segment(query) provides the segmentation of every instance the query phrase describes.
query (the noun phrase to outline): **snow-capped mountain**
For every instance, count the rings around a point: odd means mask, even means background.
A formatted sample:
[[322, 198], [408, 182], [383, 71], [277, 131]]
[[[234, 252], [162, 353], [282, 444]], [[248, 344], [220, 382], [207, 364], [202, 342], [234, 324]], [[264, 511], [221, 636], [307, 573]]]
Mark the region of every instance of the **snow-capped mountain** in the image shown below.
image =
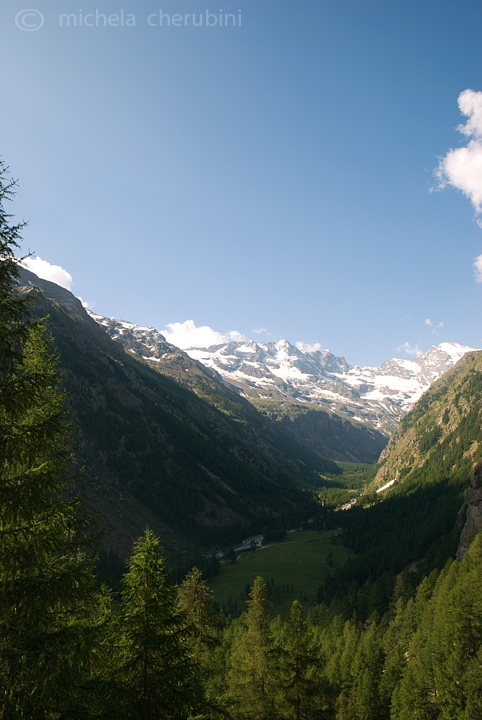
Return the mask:
[[105, 329], [113, 340], [121, 341], [125, 348], [133, 352], [143, 359], [158, 362], [169, 355], [183, 352], [169, 343], [163, 335], [155, 329], [151, 327], [144, 327], [131, 323], [115, 319], [111, 319], [87, 310], [87, 312], [95, 321]]
[[[414, 359], [389, 359], [379, 367], [367, 367], [349, 366], [344, 357], [337, 357], [327, 350], [303, 351], [285, 340], [269, 343], [258, 343], [250, 341], [232, 342], [207, 348], [191, 348], [184, 352], [194, 360], [218, 374], [225, 382], [237, 388], [251, 400], [283, 399], [325, 408], [389, 433], [395, 428], [402, 416], [406, 414], [429, 386], [454, 365], [467, 352], [474, 349], [454, 343], [448, 342], [432, 347], [424, 354]], [[91, 313], [92, 317], [106, 329], [111, 337], [122, 342], [127, 349], [148, 361], [158, 363], [175, 353], [184, 353], [167, 342], [164, 336], [153, 328], [143, 328], [133, 324], [107, 318]]]
[[251, 397], [270, 398], [277, 395], [324, 406], [338, 413], [342, 413], [362, 422], [368, 422], [379, 429], [389, 432], [393, 430], [402, 416], [406, 414], [429, 386], [456, 363], [471, 348], [454, 343], [444, 343], [432, 347], [424, 354], [412, 360], [391, 358], [377, 368], [350, 366], [343, 357], [336, 357], [327, 350], [303, 352], [283, 339], [277, 343], [259, 344], [252, 342], [234, 343], [203, 349], [191, 349], [187, 351], [190, 356], [216, 371], [227, 381], [241, 388]]

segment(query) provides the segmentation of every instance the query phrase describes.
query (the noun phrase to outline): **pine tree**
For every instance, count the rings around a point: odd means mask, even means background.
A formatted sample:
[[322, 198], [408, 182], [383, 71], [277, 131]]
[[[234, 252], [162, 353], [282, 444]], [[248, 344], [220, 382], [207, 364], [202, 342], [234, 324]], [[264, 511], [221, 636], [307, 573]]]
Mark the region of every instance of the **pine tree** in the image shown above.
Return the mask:
[[383, 655], [381, 647], [381, 633], [374, 614], [370, 620], [367, 627], [361, 635], [351, 669], [353, 680], [348, 706], [348, 716], [353, 720], [381, 720], [387, 716], [387, 708], [384, 708], [379, 696], [379, 688], [383, 666]]
[[290, 614], [283, 628], [280, 675], [278, 683], [278, 691], [281, 696], [281, 702], [282, 716], [288, 720], [313, 720], [324, 717], [322, 684], [320, 670], [320, 661], [315, 649], [314, 642], [313, 629], [309, 626], [305, 612], [301, 604], [296, 599], [291, 608]]
[[472, 718], [481, 716], [482, 708], [481, 690], [482, 686], [482, 579], [481, 570], [482, 548], [482, 535], [478, 534], [460, 564], [454, 562], [445, 580], [441, 579], [434, 590], [433, 659], [437, 704], [440, 709], [440, 718]]
[[25, 223], [12, 224], [12, 215], [7, 213], [4, 206], [5, 201], [11, 200], [15, 193], [15, 182], [9, 179], [8, 169], [4, 162], [0, 160], [0, 367], [1, 401], [3, 407], [11, 407], [15, 398], [15, 386], [13, 382], [16, 374], [16, 367], [22, 355], [22, 346], [27, 334], [26, 316], [28, 308], [28, 303], [17, 295], [13, 289], [19, 274], [18, 265], [15, 259], [15, 251], [21, 239], [21, 231]]
[[433, 573], [424, 579], [418, 588], [412, 612], [413, 621], [416, 629], [411, 638], [405, 656], [405, 664], [399, 681], [393, 691], [391, 705], [391, 720], [412, 720], [415, 712], [417, 720], [435, 720], [439, 717], [439, 713], [436, 702], [436, 691], [433, 658], [434, 646], [433, 642], [434, 610], [433, 596], [435, 580], [437, 573]]
[[[325, 652], [327, 661], [325, 670], [328, 681], [331, 687], [331, 695], [334, 700], [337, 720], [350, 720], [346, 710], [353, 681], [351, 670], [352, 664], [357, 650], [359, 639], [359, 634], [355, 620], [346, 621], [344, 625], [340, 627], [341, 619], [338, 615], [332, 624], [335, 638], [329, 644], [329, 652]], [[324, 635], [330, 635], [330, 628], [328, 628]]]
[[245, 630], [236, 640], [233, 645], [231, 659], [231, 668], [228, 678], [229, 691], [235, 703], [233, 711], [234, 717], [245, 718], [252, 720], [272, 720], [275, 716], [275, 702], [274, 698], [272, 640], [270, 629], [270, 605], [268, 599], [267, 587], [262, 577], [257, 577], [253, 584], [248, 602], [248, 610], [244, 617]]
[[20, 225], [9, 225], [11, 217], [3, 210], [3, 201], [13, 194], [13, 184], [7, 182], [7, 169], [0, 163], [0, 403], [0, 679], [2, 686], [0, 713], [1, 719], [55, 717], [63, 713], [81, 712], [88, 717], [83, 692], [90, 678], [90, 641], [99, 621], [98, 608], [91, 563], [85, 557], [83, 542], [76, 540], [77, 533], [85, 524], [77, 518], [78, 501], [65, 499], [65, 494], [71, 483], [69, 467], [72, 456], [72, 436], [65, 404], [65, 394], [59, 390], [60, 378], [56, 370], [56, 358], [51, 354], [49, 341], [44, 340], [45, 325], [29, 320], [27, 303], [13, 289], [19, 272], [12, 252], [18, 245]]
[[186, 576], [178, 592], [178, 601], [180, 609], [184, 616], [186, 625], [190, 632], [190, 653], [195, 663], [203, 668], [209, 661], [207, 657], [209, 649], [219, 644], [219, 635], [220, 625], [219, 616], [213, 612], [213, 593], [209, 588], [207, 582], [203, 580], [201, 571], [195, 566]]
[[123, 579], [122, 602], [117, 652], [119, 662], [116, 671], [117, 688], [115, 696], [110, 699], [114, 710], [113, 717], [134, 720], [184, 720], [200, 701], [200, 690], [194, 676], [193, 665], [189, 657], [188, 638], [185, 621], [176, 604], [174, 588], [168, 580], [165, 560], [161, 553], [159, 541], [149, 529], [136, 543], [133, 554], [128, 562], [128, 570]]
[[204, 696], [202, 702], [204, 713], [198, 717], [204, 717], [209, 718], [226, 716], [224, 705], [222, 701], [223, 689], [220, 685], [219, 680], [221, 674], [222, 658], [221, 644], [222, 618], [219, 613], [214, 612], [213, 605], [213, 594], [199, 569], [195, 567], [186, 576], [178, 592], [178, 601], [189, 635], [188, 651], [194, 665], [196, 675], [202, 686]]
[[383, 637], [383, 647], [385, 658], [383, 672], [379, 688], [380, 697], [385, 704], [389, 704], [394, 690], [401, 677], [405, 664], [411, 637], [416, 629], [414, 617], [414, 601], [412, 597], [405, 603], [403, 597], [399, 597], [394, 608], [394, 614]]

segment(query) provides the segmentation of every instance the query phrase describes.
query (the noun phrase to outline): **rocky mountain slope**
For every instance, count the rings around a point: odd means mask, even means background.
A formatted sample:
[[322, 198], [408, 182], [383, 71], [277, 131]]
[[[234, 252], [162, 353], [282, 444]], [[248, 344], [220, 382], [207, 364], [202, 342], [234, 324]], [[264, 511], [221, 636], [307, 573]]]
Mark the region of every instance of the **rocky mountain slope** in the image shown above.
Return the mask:
[[467, 483], [472, 471], [472, 467], [482, 455], [482, 352], [473, 351], [468, 353], [427, 391], [407, 416], [403, 419], [380, 457], [380, 467], [374, 481], [377, 490], [393, 492], [419, 485], [421, 476], [427, 473], [436, 480], [443, 472], [449, 480], [461, 474]]
[[482, 461], [475, 466], [471, 479], [471, 486], [465, 497], [464, 503], [459, 512], [457, 519], [458, 524], [462, 529], [459, 545], [457, 550], [456, 559], [460, 561], [469, 547], [472, 540], [482, 529]]
[[[391, 358], [377, 368], [350, 366], [343, 357], [336, 357], [327, 350], [303, 351], [283, 340], [275, 343], [233, 342], [208, 348], [191, 348], [184, 353], [240, 391], [259, 408], [268, 412], [278, 405], [274, 413], [279, 419], [284, 415], [279, 411], [280, 403], [290, 418], [316, 408], [322, 408], [388, 434], [394, 430], [398, 423], [427, 389], [465, 354], [474, 349], [454, 343], [445, 343], [432, 347], [424, 354], [412, 360]], [[166, 363], [177, 352], [158, 331], [91, 313], [92, 317], [107, 330], [111, 338], [118, 340], [129, 350], [152, 363]], [[298, 406], [293, 413], [293, 405]]]
[[338, 593], [343, 585], [348, 591], [356, 579], [360, 588], [369, 576], [377, 579], [381, 589], [387, 578], [391, 578], [389, 588], [392, 593], [394, 579], [407, 587], [418, 583], [435, 568], [442, 569], [449, 558], [461, 557], [482, 525], [481, 498], [482, 437], [482, 351], [467, 354], [427, 391], [400, 423], [382, 454], [375, 477], [348, 512], [338, 514], [335, 521], [343, 527], [344, 543], [357, 555], [330, 580], [330, 594]]
[[[163, 335], [153, 328], [140, 327], [132, 323], [112, 319], [90, 312], [90, 316], [104, 328], [112, 339], [121, 344], [125, 350], [147, 363], [155, 370], [174, 378], [183, 384], [187, 384], [198, 393], [197, 378], [208, 375], [216, 385], [221, 384], [234, 390], [239, 397], [244, 396], [268, 418], [287, 431], [321, 458], [329, 458], [333, 460], [371, 463], [377, 460], [387, 441], [386, 436], [364, 424], [339, 415], [325, 406], [321, 406], [316, 403], [303, 403], [294, 396], [275, 395], [272, 399], [247, 393], [220, 368], [206, 365], [197, 358], [197, 353], [193, 351], [185, 352], [168, 343]], [[333, 359], [333, 367], [339, 367], [337, 360]]]
[[149, 524], [161, 538], [166, 549], [234, 543], [276, 518], [286, 517], [289, 524], [307, 515], [310, 499], [304, 488], [318, 484], [323, 471], [340, 472], [335, 464], [313, 453], [275, 423], [263, 416], [247, 401], [182, 352], [166, 344], [162, 351], [165, 372], [158, 372], [158, 363], [147, 363], [109, 337], [103, 328], [88, 315], [82, 305], [70, 292], [23, 269], [21, 273], [22, 293], [36, 293], [34, 312], [39, 317], [49, 316], [49, 325], [70, 392], [70, 401], [78, 426], [78, 459], [84, 468], [82, 486], [90, 507], [99, 512], [99, 527], [106, 530], [104, 545], [124, 553], [130, 551], [132, 542]]
[[276, 343], [258, 344], [252, 342], [230, 343], [205, 349], [192, 349], [187, 351], [190, 356], [219, 373], [225, 380], [242, 389], [251, 400], [285, 398], [321, 406], [370, 426], [388, 434], [393, 431], [401, 419], [435, 380], [452, 367], [464, 354], [473, 349], [453, 343], [443, 343], [436, 347], [432, 347], [424, 354], [412, 360], [390, 358], [378, 368], [350, 366], [343, 357], [336, 357], [328, 351], [302, 351], [284, 340]]
[[466, 354], [451, 370], [431, 386], [412, 410], [401, 422], [381, 456], [378, 471], [372, 485], [378, 496], [394, 503], [401, 502], [413, 506], [408, 522], [412, 523], [417, 513], [420, 513], [418, 535], [438, 527], [440, 549], [443, 539], [453, 535], [456, 539], [463, 530], [456, 557], [461, 558], [474, 535], [482, 527], [481, 498], [482, 435], [482, 352], [472, 352]]

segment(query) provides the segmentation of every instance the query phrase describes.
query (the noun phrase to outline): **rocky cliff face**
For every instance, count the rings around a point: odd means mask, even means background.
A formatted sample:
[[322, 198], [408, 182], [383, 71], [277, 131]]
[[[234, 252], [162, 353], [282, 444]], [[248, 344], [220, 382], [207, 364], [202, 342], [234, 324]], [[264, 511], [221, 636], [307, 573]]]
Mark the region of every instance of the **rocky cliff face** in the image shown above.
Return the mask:
[[386, 437], [379, 432], [359, 423], [355, 423], [333, 413], [307, 409], [302, 407], [298, 414], [288, 413], [280, 418], [281, 424], [301, 441], [322, 457], [328, 457], [333, 460], [344, 462], [371, 463], [376, 461], [386, 444]]
[[466, 495], [464, 503], [458, 514], [457, 521], [457, 525], [463, 525], [463, 527], [457, 552], [456, 558], [459, 562], [465, 553], [474, 537], [482, 530], [482, 461], [475, 466], [471, 479], [471, 486]]

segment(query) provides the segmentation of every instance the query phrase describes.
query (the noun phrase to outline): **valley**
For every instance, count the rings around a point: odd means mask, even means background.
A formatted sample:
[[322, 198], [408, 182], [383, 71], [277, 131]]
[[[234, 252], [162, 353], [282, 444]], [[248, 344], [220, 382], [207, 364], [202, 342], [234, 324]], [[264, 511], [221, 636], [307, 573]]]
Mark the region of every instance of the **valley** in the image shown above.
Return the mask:
[[[98, 511], [93, 528], [103, 530], [96, 581], [87, 556], [72, 553], [62, 563], [76, 563], [75, 587], [81, 587], [90, 629], [80, 622], [74, 638], [62, 646], [63, 657], [77, 657], [75, 647], [95, 648], [76, 675], [90, 684], [87, 694], [73, 681], [65, 695], [50, 689], [60, 709], [70, 702], [95, 716], [129, 704], [131, 695], [98, 693], [96, 677], [115, 687], [137, 647], [151, 647], [151, 635], [129, 639], [140, 615], [158, 626], [152, 657], [163, 657], [165, 678], [176, 674], [175, 657], [183, 657], [184, 700], [203, 717], [268, 718], [273, 711], [289, 720], [294, 702], [285, 679], [298, 672], [298, 704], [309, 718], [407, 720], [430, 709], [430, 718], [457, 717], [461, 706], [467, 718], [477, 717], [482, 643], [480, 602], [482, 421], [482, 352], [469, 350], [455, 362], [462, 349], [443, 343], [417, 365], [429, 387], [418, 399], [398, 405], [399, 421], [389, 439], [368, 421], [316, 405], [290, 396], [293, 387], [285, 383], [281, 400], [266, 397], [251, 401], [246, 391], [166, 341], [154, 330], [91, 316], [69, 292], [22, 270], [18, 291], [19, 303], [33, 298], [32, 316], [48, 319], [75, 423], [75, 490], [84, 492], [84, 508]], [[244, 539], [263, 536], [263, 546], [250, 552]], [[112, 595], [100, 595], [99, 579], [112, 583]], [[445, 667], [457, 667], [457, 693]], [[25, 362], [43, 357], [35, 347], [27, 352]], [[16, 551], [15, 528], [8, 531], [12, 550]], [[28, 397], [21, 409], [31, 423]], [[16, 419], [19, 410], [7, 403], [5, 408]], [[251, 679], [262, 671], [263, 689]], [[397, 370], [389, 363], [392, 390]], [[14, 507], [14, 495], [6, 493], [6, 503]], [[32, 631], [27, 628], [23, 642], [29, 645]], [[32, 417], [43, 416], [44, 404]], [[8, 583], [18, 585], [18, 572]], [[58, 438], [65, 429], [57, 423]], [[46, 523], [42, 512], [36, 522]]]
[[[40, 317], [47, 314], [71, 394], [72, 409], [78, 422], [79, 459], [84, 466], [81, 488], [90, 506], [100, 509], [103, 549], [125, 555], [138, 532], [147, 524], [154, 528], [174, 562], [182, 565], [201, 550], [225, 549], [258, 532], [292, 527], [312, 516], [325, 523], [330, 512], [359, 496], [355, 516], [365, 505], [400, 492], [408, 483], [403, 467], [417, 462], [410, 433], [403, 433], [414, 411], [409, 411], [425, 387], [432, 387], [414, 407], [428, 408], [427, 401], [454, 377], [454, 364], [463, 355], [457, 369], [474, 360], [477, 352], [446, 342], [412, 361], [389, 360], [378, 369], [349, 367], [343, 358], [336, 358], [326, 351], [304, 352], [284, 342], [267, 346], [246, 343], [185, 352], [168, 343], [158, 331], [86, 312], [70, 292], [21, 269], [24, 292], [41, 291], [35, 306]], [[389, 420], [371, 422], [366, 399], [375, 396], [403, 418], [390, 440], [373, 426]], [[453, 426], [464, 418], [462, 409], [439, 412], [424, 430], [421, 448], [444, 437], [436, 428]], [[349, 395], [366, 409], [365, 419], [327, 408], [322, 396], [328, 386], [338, 391], [337, 404]], [[259, 390], [252, 394], [238, 379], [248, 357]], [[261, 384], [272, 384], [277, 376], [279, 394], [261, 398]], [[398, 456], [404, 446], [412, 448], [411, 455]], [[313, 396], [315, 386], [321, 395]]]
[[235, 617], [244, 611], [246, 601], [249, 597], [249, 590], [258, 575], [266, 579], [273, 617], [279, 614], [284, 618], [287, 616], [294, 600], [298, 600], [306, 610], [314, 607], [318, 600], [318, 590], [325, 582], [328, 574], [345, 563], [350, 554], [343, 546], [338, 530], [325, 531], [302, 530], [288, 532], [282, 541], [264, 544], [253, 552], [241, 553], [234, 564], [223, 563], [219, 572], [209, 583], [216, 605], [227, 614]]

